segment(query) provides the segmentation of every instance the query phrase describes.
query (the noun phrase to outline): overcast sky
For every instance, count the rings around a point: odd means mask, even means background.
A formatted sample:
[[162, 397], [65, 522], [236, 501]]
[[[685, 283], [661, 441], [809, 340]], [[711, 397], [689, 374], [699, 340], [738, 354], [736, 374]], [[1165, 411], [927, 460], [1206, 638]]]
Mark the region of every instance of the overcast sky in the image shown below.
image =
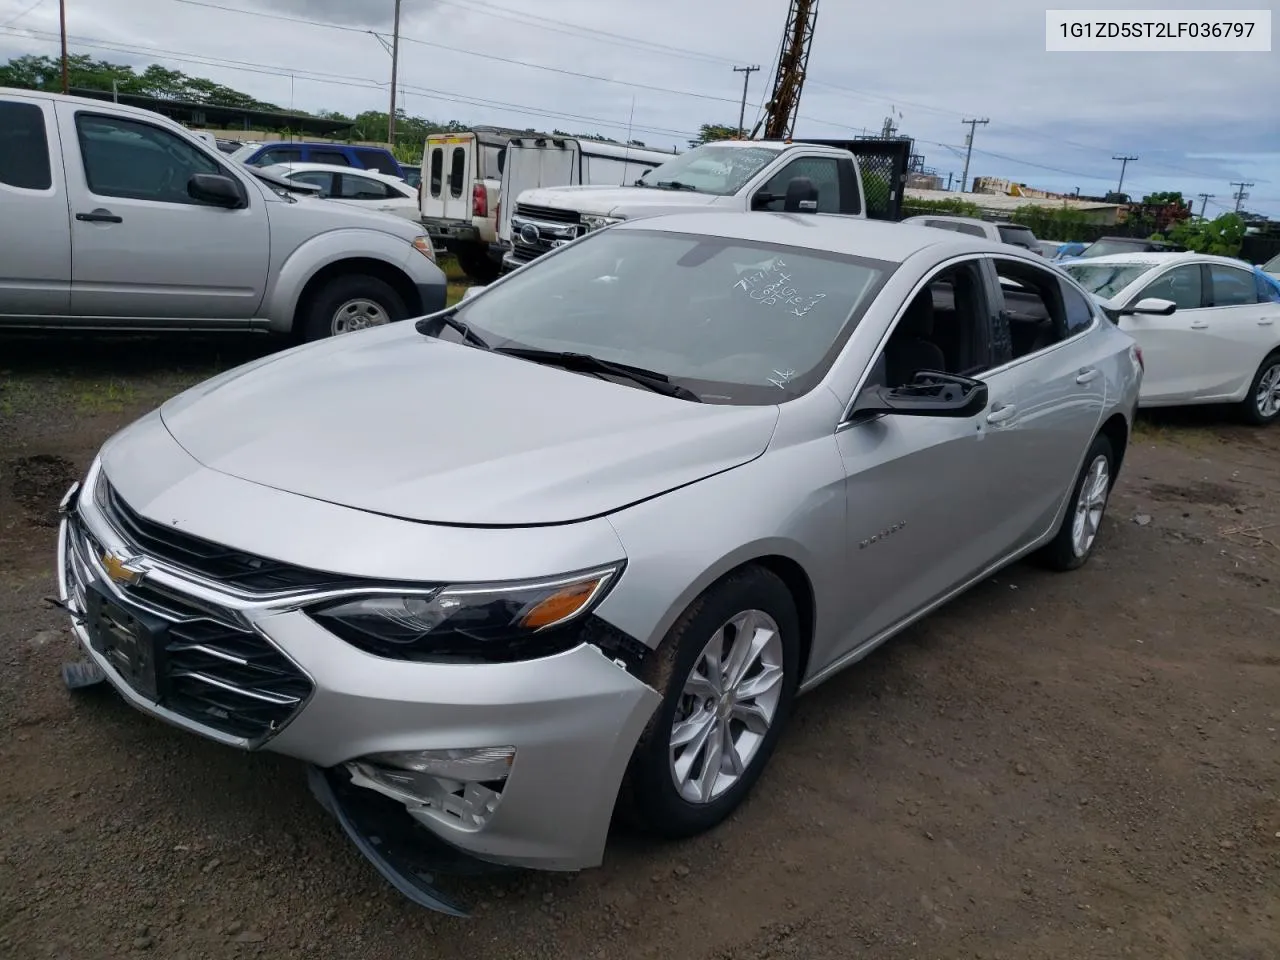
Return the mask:
[[[1157, 190], [1212, 193], [1209, 215], [1233, 206], [1231, 181], [1254, 181], [1245, 208], [1280, 216], [1280, 54], [1045, 53], [1044, 4], [1005, 0], [974, 4], [921, 0], [869, 5], [827, 0], [821, 7], [796, 134], [831, 137], [878, 129], [891, 110], [931, 167], [960, 181], [967, 117], [991, 119], [977, 130], [970, 174], [1005, 177], [1047, 189], [1099, 193], [1115, 187], [1121, 165], [1112, 155], [1138, 156], [1126, 171], [1125, 192], [1138, 195]], [[626, 136], [666, 148], [682, 143], [703, 121], [736, 125], [743, 78], [732, 65], [760, 65], [751, 78], [748, 127], [770, 84], [788, 0], [403, 0], [400, 80], [408, 113], [435, 119]], [[386, 109], [390, 58], [367, 29], [390, 33], [394, 0], [67, 0], [71, 51], [140, 66], [153, 61], [244, 90], [264, 100], [312, 111]], [[27, 53], [57, 54], [58, 0], [0, 0], [0, 60]], [[1197, 0], [1196, 8], [1238, 8], [1249, 4]], [[1092, 0], [1091, 8], [1143, 6]]]

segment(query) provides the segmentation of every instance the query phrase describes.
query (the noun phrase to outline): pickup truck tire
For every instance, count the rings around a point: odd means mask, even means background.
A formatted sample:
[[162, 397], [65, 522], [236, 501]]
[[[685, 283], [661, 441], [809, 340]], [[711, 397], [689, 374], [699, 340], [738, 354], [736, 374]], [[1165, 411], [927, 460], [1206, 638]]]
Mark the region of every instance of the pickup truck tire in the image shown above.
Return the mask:
[[301, 333], [304, 340], [311, 341], [372, 326], [378, 326], [406, 318], [408, 311], [403, 299], [388, 283], [376, 277], [363, 274], [346, 274], [329, 280], [315, 292], [305, 310]]
[[487, 248], [480, 246], [463, 245], [458, 247], [455, 252], [459, 265], [468, 278], [480, 284], [488, 284], [497, 279], [501, 271], [501, 264], [490, 257]]

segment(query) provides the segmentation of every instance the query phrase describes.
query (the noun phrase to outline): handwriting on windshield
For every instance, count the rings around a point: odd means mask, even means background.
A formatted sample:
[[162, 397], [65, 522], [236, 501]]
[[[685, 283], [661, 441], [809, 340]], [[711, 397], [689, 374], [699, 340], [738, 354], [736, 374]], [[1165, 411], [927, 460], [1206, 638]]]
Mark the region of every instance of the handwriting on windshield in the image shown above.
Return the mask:
[[793, 278], [784, 261], [776, 259], [769, 268], [757, 270], [740, 278], [733, 286], [747, 293], [750, 298], [763, 306], [771, 307], [780, 306], [796, 318], [802, 318], [814, 308], [827, 294], [821, 293], [805, 296], [793, 283]]

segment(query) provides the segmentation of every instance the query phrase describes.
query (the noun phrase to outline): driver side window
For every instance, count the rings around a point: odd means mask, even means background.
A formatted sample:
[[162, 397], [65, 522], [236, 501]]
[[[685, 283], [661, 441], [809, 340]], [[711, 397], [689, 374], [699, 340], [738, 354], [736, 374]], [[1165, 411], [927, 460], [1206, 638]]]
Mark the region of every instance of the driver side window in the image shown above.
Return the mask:
[[903, 308], [868, 377], [866, 386], [898, 387], [911, 383], [919, 372], [933, 371], [973, 377], [992, 367], [992, 356], [987, 331], [989, 327], [989, 310], [978, 261], [967, 261], [936, 272]]
[[152, 125], [119, 117], [78, 113], [76, 117], [77, 134], [88, 188], [94, 195], [159, 202], [204, 205], [188, 195], [187, 183], [194, 174], [226, 174], [220, 165], [184, 139]]
[[1174, 301], [1179, 311], [1203, 307], [1202, 290], [1202, 274], [1200, 266], [1196, 264], [1188, 264], [1168, 271], [1149, 284], [1135, 297], [1135, 302], [1149, 298], [1155, 298]]
[[801, 157], [789, 163], [767, 181], [762, 190], [778, 198], [763, 205], [760, 209], [777, 212], [783, 210], [788, 185], [793, 178], [804, 177], [810, 179], [818, 192], [817, 213], [841, 213], [840, 181], [837, 160], [831, 157]]

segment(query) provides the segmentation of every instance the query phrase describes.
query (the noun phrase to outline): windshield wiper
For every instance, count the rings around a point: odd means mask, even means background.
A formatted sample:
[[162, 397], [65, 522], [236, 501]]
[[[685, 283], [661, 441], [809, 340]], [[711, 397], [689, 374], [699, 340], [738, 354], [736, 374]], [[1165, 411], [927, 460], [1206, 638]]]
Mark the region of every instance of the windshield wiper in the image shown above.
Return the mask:
[[581, 372], [602, 374], [620, 377], [660, 394], [680, 399], [701, 402], [701, 398], [689, 389], [671, 382], [670, 378], [658, 372], [628, 365], [615, 363], [587, 354], [519, 347], [497, 347], [495, 352], [534, 362], [560, 366], [566, 369]]
[[469, 325], [457, 318], [457, 307], [441, 314], [425, 317], [416, 322], [415, 329], [425, 335], [435, 335], [439, 333], [442, 327], [447, 326], [459, 333], [465, 341], [485, 350], [491, 349], [490, 344], [479, 335], [472, 331]]
[[697, 187], [691, 184], [676, 180], [669, 180], [665, 181], [658, 181], [656, 184], [657, 187], [674, 190], [680, 190], [697, 191]]

